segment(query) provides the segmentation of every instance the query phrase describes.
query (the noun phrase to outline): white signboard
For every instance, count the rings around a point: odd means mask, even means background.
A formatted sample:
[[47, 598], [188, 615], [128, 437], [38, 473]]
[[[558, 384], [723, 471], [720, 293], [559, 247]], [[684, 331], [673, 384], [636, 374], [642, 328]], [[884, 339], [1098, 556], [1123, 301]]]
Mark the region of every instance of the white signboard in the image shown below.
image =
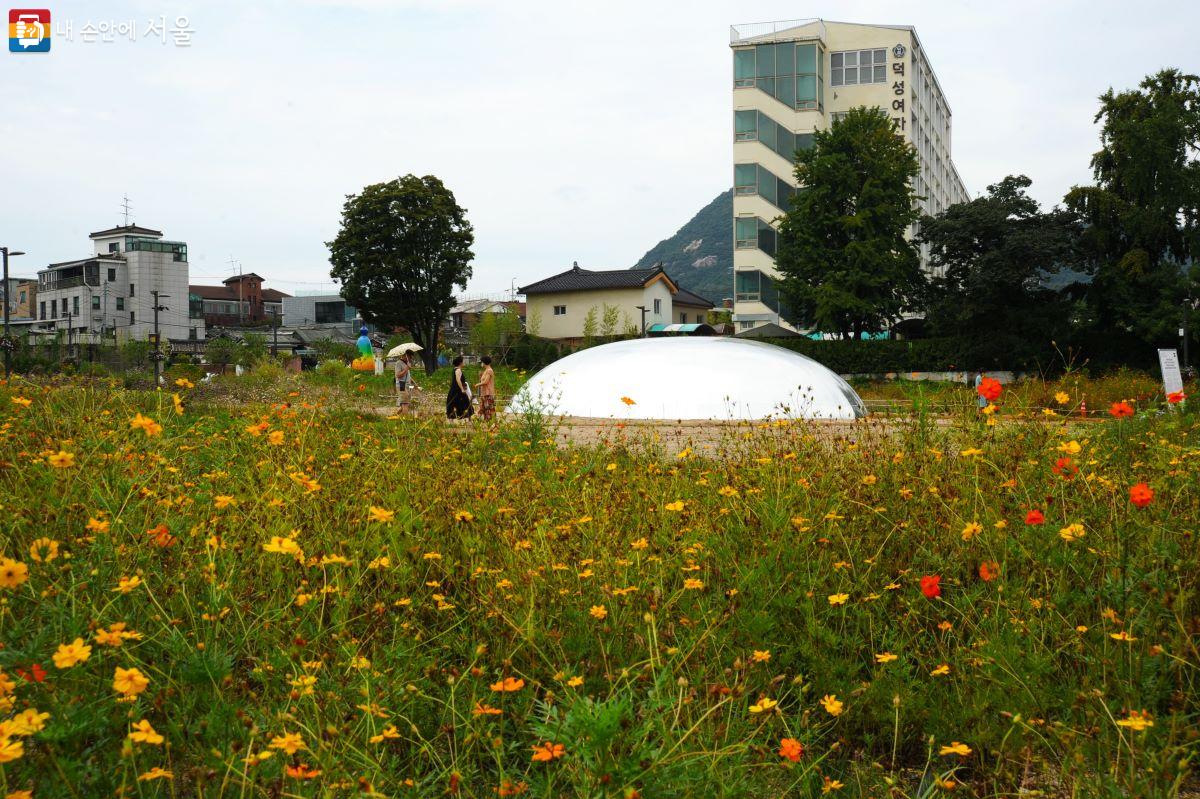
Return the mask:
[[1158, 353], [1165, 394], [1169, 394], [1183, 391], [1183, 385], [1177, 349], [1159, 349]]

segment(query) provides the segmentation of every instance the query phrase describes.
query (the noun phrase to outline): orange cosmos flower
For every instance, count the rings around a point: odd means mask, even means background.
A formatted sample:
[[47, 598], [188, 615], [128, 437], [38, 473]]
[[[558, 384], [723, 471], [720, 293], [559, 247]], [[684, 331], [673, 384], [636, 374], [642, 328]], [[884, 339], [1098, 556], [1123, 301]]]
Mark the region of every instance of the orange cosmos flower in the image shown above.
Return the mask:
[[1132, 504], [1139, 508], [1144, 508], [1150, 504], [1154, 498], [1154, 491], [1144, 481], [1131, 487], [1129, 491], [1129, 499]]
[[562, 757], [566, 754], [565, 746], [561, 744], [548, 742], [534, 746], [533, 751], [532, 760], [540, 762], [549, 762]]
[[989, 377], [984, 377], [976, 388], [977, 394], [990, 402], [994, 402], [1002, 394], [1002, 385], [996, 380]]
[[981, 579], [986, 582], [990, 582], [996, 579], [999, 574], [999, 564], [994, 561], [985, 561], [980, 564], [978, 572]]
[[799, 741], [793, 738], [785, 738], [780, 741], [779, 755], [783, 758], [793, 762], [798, 762], [804, 753], [804, 747]]
[[515, 692], [520, 690], [525, 686], [525, 682], [522, 678], [506, 677], [501, 680], [490, 685], [490, 689], [494, 692]]
[[1112, 404], [1109, 410], [1110, 415], [1116, 418], [1128, 417], [1134, 415], [1134, 408], [1128, 403], [1124, 401], [1120, 401]]

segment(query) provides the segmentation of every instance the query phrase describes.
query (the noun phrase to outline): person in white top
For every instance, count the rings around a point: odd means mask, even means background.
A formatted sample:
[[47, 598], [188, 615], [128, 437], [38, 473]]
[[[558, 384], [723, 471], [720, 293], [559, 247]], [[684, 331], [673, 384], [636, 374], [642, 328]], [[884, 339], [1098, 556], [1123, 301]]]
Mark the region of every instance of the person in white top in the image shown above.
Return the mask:
[[394, 368], [395, 384], [397, 395], [397, 405], [401, 414], [416, 413], [412, 409], [411, 392], [415, 390], [421, 390], [413, 378], [410, 354], [405, 351], [397, 360]]

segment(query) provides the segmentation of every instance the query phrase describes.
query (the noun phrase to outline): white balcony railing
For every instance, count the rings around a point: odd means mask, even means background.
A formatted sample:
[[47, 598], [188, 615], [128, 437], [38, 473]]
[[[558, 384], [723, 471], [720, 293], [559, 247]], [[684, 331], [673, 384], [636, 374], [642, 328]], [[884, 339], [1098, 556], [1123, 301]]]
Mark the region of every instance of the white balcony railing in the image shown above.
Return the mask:
[[[810, 18], [768, 22], [739, 24], [730, 26], [730, 45], [815, 38], [824, 43], [826, 35], [825, 24], [820, 18]], [[801, 35], [797, 28], [816, 24], [816, 34], [806, 33]]]

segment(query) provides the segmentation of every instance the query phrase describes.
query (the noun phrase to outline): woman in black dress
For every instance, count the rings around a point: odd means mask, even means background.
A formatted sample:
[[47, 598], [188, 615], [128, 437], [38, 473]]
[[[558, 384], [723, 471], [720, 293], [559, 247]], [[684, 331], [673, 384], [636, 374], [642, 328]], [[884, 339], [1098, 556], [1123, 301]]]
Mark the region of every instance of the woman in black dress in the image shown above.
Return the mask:
[[462, 371], [463, 358], [461, 355], [455, 357], [453, 361], [454, 370], [446, 402], [446, 414], [449, 419], [461, 419], [470, 418], [474, 412], [471, 398], [468, 392], [467, 383]]

